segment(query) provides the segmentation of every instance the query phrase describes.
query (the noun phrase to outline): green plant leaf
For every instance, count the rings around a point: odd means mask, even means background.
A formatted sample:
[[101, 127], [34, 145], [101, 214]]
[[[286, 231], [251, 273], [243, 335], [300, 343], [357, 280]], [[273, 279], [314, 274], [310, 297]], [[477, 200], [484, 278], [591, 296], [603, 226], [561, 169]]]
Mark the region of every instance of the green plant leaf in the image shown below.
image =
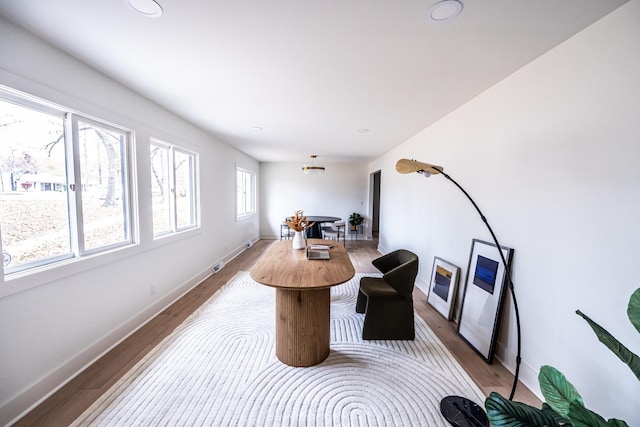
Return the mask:
[[560, 421], [569, 422], [566, 419], [558, 418], [557, 414], [554, 416], [546, 412], [523, 403], [510, 401], [493, 391], [485, 401], [485, 407], [489, 419], [493, 427], [519, 427], [542, 426], [552, 427], [562, 425]]
[[573, 427], [607, 427], [606, 421], [600, 416], [587, 409], [583, 405], [576, 402], [570, 405], [569, 417], [571, 421]]
[[556, 424], [562, 425], [565, 426], [570, 426], [570, 420], [554, 411], [548, 404], [543, 402], [542, 405], [542, 411], [548, 415], [556, 420]]
[[571, 425], [574, 427], [629, 427], [626, 422], [615, 419], [611, 419], [605, 422], [604, 418], [586, 408], [581, 404], [577, 402], [573, 402], [570, 406], [569, 417], [571, 421]]
[[638, 288], [631, 296], [628, 306], [627, 313], [629, 318], [631, 322], [640, 334], [640, 288]]
[[576, 389], [566, 378], [560, 371], [551, 366], [546, 365], [541, 367], [538, 377], [541, 390], [546, 402], [554, 411], [563, 416], [567, 416], [571, 402], [576, 401], [583, 405], [583, 399]]
[[607, 331], [579, 310], [575, 312], [585, 319], [589, 325], [595, 332], [599, 340], [613, 352], [621, 360], [626, 363], [640, 381], [640, 357], [639, 357], [628, 349]]

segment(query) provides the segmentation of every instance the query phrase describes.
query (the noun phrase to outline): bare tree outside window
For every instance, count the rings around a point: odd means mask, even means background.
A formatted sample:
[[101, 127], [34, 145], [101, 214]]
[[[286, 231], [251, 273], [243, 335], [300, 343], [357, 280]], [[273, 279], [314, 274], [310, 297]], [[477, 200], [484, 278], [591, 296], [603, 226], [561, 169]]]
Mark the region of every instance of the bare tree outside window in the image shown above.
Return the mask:
[[69, 255], [71, 251], [68, 204], [65, 191], [67, 186], [64, 141], [56, 148], [50, 151], [46, 144], [64, 134], [63, 118], [20, 106], [0, 100], [0, 230], [3, 252], [11, 256], [7, 268], [54, 257]]
[[157, 141], [153, 141], [150, 146], [151, 180], [152, 188], [153, 232], [156, 237], [195, 227], [197, 226], [197, 205], [196, 174], [197, 154], [168, 144]]
[[150, 151], [152, 190], [153, 233], [156, 236], [168, 233], [172, 231], [171, 220], [171, 200], [169, 192], [169, 188], [170, 184], [169, 179], [169, 150], [167, 147], [151, 144]]
[[84, 122], [78, 122], [79, 136], [82, 203], [82, 221], [84, 233], [84, 246], [86, 250], [95, 249], [128, 240], [128, 231], [127, 218], [123, 213], [127, 199], [123, 183], [126, 177], [122, 174], [123, 152], [122, 145], [126, 136], [123, 132], [119, 132], [96, 125]]
[[[10, 260], [5, 267], [5, 274], [98, 250], [124, 244], [131, 243], [131, 232], [128, 189], [128, 134], [122, 130], [45, 106], [38, 107], [0, 99], [0, 233], [4, 258]], [[78, 158], [73, 157], [73, 153], [79, 153]]]

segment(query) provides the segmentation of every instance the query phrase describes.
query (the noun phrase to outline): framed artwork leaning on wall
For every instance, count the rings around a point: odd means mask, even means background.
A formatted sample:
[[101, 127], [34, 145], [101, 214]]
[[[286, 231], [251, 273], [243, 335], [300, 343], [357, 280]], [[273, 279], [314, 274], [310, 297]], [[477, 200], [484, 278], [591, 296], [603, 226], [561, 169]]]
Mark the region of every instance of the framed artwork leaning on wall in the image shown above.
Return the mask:
[[[466, 280], [458, 327], [458, 333], [489, 365], [493, 362], [504, 302], [504, 297], [509, 285], [505, 267], [495, 244], [473, 239], [470, 254]], [[510, 270], [513, 254], [513, 249], [502, 246], [501, 250]]]
[[448, 320], [451, 320], [455, 303], [460, 268], [439, 257], [434, 257], [433, 265], [429, 287], [427, 302]]

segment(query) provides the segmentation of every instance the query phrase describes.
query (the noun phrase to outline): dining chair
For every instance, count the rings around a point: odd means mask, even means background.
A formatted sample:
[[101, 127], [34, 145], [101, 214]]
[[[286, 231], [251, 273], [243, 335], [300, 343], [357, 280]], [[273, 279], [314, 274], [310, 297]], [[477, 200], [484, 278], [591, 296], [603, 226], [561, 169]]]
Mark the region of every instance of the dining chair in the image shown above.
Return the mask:
[[286, 222], [282, 222], [280, 225], [280, 240], [286, 239], [287, 240], [292, 238], [294, 234], [294, 231], [290, 228]]
[[329, 224], [331, 225], [323, 228], [323, 239], [330, 240], [335, 240], [339, 242], [341, 236], [343, 239], [343, 244], [346, 244], [345, 235], [345, 221], [337, 221]]

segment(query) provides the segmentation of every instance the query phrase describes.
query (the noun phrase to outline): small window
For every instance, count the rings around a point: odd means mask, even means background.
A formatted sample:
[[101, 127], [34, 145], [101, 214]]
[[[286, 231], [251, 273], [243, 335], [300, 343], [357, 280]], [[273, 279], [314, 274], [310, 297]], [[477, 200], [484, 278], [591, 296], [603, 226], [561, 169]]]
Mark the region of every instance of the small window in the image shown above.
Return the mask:
[[184, 149], [153, 140], [150, 147], [151, 182], [152, 192], [153, 230], [154, 237], [160, 236], [197, 227], [197, 201], [196, 176], [197, 155]]
[[238, 167], [236, 168], [237, 174], [237, 186], [236, 190], [237, 194], [237, 218], [239, 218], [256, 213], [256, 177], [255, 173]]

